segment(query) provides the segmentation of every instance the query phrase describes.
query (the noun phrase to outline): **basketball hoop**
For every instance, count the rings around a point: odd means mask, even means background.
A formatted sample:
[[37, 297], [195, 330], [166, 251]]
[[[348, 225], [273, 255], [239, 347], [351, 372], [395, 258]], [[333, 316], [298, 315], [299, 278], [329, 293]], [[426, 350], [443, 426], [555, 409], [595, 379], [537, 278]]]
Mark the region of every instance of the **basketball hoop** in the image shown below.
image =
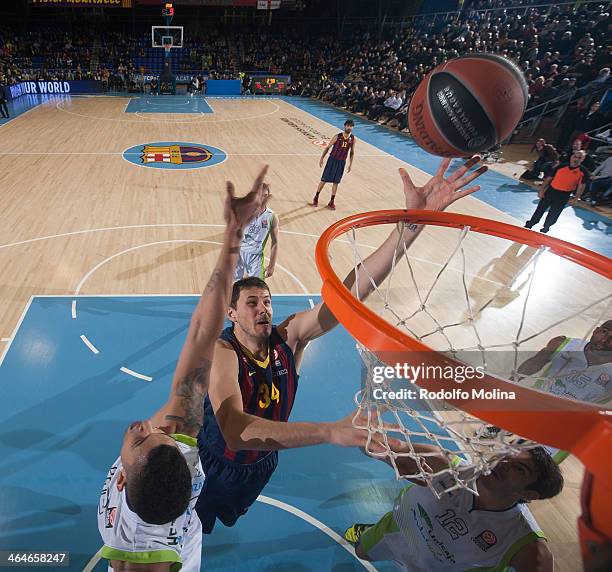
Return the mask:
[[[577, 319], [594, 324], [611, 310], [612, 302], [609, 281], [612, 276], [612, 264], [608, 258], [564, 241], [496, 221], [453, 213], [426, 211], [386, 210], [354, 215], [336, 222], [321, 235], [316, 247], [316, 264], [323, 281], [322, 296], [330, 310], [356, 340], [366, 367], [365, 386], [358, 394], [359, 414], [353, 424], [368, 430], [370, 437], [386, 445], [386, 453], [369, 453], [373, 456], [387, 456], [400, 477], [395, 458], [409, 456], [417, 466], [415, 474], [402, 476], [421, 479], [431, 487], [433, 473], [427, 463], [427, 454], [416, 452], [413, 444], [423, 438], [436, 444], [448, 460], [448, 467], [436, 474], [445, 473], [451, 480], [445, 491], [461, 488], [477, 493], [474, 483], [480, 475], [489, 473], [501, 459], [541, 443], [575, 454], [586, 465], [589, 500], [581, 522], [581, 536], [585, 550], [585, 530], [589, 529], [592, 539], [612, 538], [612, 460], [612, 411], [602, 406], [566, 399], [516, 382], [518, 349]], [[432, 407], [425, 412], [415, 405], [371, 397], [373, 386], [370, 374], [378, 362], [392, 367], [420, 360], [424, 354], [433, 366], [457, 368], [469, 363], [462, 359], [468, 350], [482, 357], [484, 376], [461, 387], [477, 387], [487, 391], [512, 392], [517, 396], [511, 406], [474, 398], [444, 393], [444, 412]], [[484, 248], [483, 234], [488, 244], [508, 240], [530, 250], [528, 259], [515, 274], [523, 279], [524, 301], [509, 297], [508, 310], [517, 323], [516, 334], [507, 334], [508, 341], [491, 340], [489, 344], [482, 332], [487, 317], [495, 317], [488, 333], [499, 334], [506, 324], [496, 315], [495, 296], [484, 296], [476, 307], [466, 279], [466, 252], [479, 256]], [[401, 236], [405, 225], [424, 225], [429, 237], [416, 239], [433, 243], [440, 233], [458, 232], [457, 241], [432, 273], [425, 294], [416, 283], [415, 259], [424, 267], [431, 262], [409, 257], [402, 240], [398, 243], [391, 273], [382, 284], [376, 284], [365, 268], [355, 230], [387, 224], [397, 226]], [[543, 265], [545, 278], [550, 259], [560, 265], [571, 266], [580, 277], [586, 268], [597, 282], [592, 303], [587, 300], [579, 310], [562, 319], [528, 331], [526, 319], [530, 298], [539, 288], [533, 288], [537, 264]], [[380, 305], [378, 313], [370, 307], [344, 286], [331, 261], [352, 259], [341, 251], [348, 242], [353, 248], [352, 266], [356, 277], [365, 275], [374, 290], [367, 303]], [[438, 316], [432, 308], [435, 288], [443, 288], [443, 276], [453, 272], [457, 275], [462, 292], [454, 293], [447, 288], [441, 303], [461, 310], [463, 317]], [[500, 375], [486, 364], [492, 352], [501, 348], [514, 358], [512, 373]], [[399, 454], [388, 446], [386, 425], [380, 420], [382, 415], [393, 414], [393, 431], [401, 434], [407, 446]], [[437, 392], [457, 387], [454, 379], [416, 380], [416, 385]], [[476, 341], [463, 348], [454, 341], [452, 333], [462, 329]], [[430, 329], [417, 332], [410, 321], [429, 319]], [[392, 307], [407, 300], [407, 290], [413, 299], [405, 303], [415, 311], [403, 312]], [[494, 436], [481, 430], [492, 424], [505, 430]], [[398, 267], [403, 260], [407, 263], [404, 284]], [[443, 348], [437, 348], [428, 340], [441, 339]], [[511, 286], [503, 289], [504, 295], [516, 295]], [[340, 251], [338, 256], [329, 254], [332, 246]], [[462, 458], [461, 469], [456, 468], [457, 457]]]
[[165, 54], [165, 58], [169, 58], [171, 53], [171, 50], [173, 46], [172, 41], [169, 42], [165, 41], [163, 43], [163, 47]]

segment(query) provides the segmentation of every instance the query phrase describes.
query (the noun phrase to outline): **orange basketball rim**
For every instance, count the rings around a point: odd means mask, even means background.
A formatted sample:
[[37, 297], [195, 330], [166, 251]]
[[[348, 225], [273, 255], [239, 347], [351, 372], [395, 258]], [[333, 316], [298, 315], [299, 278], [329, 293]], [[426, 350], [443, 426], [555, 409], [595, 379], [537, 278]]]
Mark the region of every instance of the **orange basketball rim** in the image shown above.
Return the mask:
[[[495, 410], [486, 408], [470, 399], [447, 401], [452, 405], [483, 420], [529, 439], [568, 451], [580, 459], [586, 468], [582, 491], [582, 514], [579, 524], [583, 555], [587, 564], [596, 546], [604, 547], [612, 538], [612, 410], [586, 403], [574, 402], [568, 409], [568, 400], [518, 385], [487, 374], [478, 384], [485, 389], [512, 390], [517, 395], [513, 409], [496, 406]], [[434, 350], [393, 325], [367, 307], [348, 290], [333, 270], [328, 253], [333, 240], [353, 229], [400, 222], [455, 228], [469, 227], [470, 231], [498, 237], [538, 248], [545, 246], [554, 254], [588, 269], [608, 279], [612, 278], [612, 262], [608, 258], [573, 244], [507, 224], [482, 218], [452, 213], [417, 210], [381, 210], [354, 215], [336, 222], [322, 234], [317, 244], [315, 254], [317, 267], [323, 281], [322, 297], [335, 316], [357, 340], [384, 362], [391, 366], [408, 361], [410, 352], [429, 352], [433, 364], [459, 366], [459, 362]], [[435, 389], [449, 387], [442, 383]]]

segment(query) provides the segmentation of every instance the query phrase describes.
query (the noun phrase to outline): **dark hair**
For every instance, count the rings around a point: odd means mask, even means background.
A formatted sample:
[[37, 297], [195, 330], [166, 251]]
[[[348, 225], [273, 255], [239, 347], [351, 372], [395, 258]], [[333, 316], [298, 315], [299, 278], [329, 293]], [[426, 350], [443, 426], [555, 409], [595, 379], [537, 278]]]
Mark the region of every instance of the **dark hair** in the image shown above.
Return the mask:
[[257, 277], [249, 277], [236, 281], [233, 285], [232, 294], [231, 299], [230, 306], [235, 309], [240, 293], [244, 289], [255, 288], [266, 289], [270, 295], [269, 287], [265, 281]]
[[354, 121], [351, 119], [347, 119], [344, 123], [344, 125], [347, 125], [354, 126]]
[[555, 161], [555, 162], [559, 160], [559, 154], [553, 145], [549, 144], [545, 144], [541, 152], [541, 156], [548, 161]]
[[535, 482], [528, 486], [526, 490], [531, 490], [536, 491], [539, 495], [539, 499], [546, 499], [555, 497], [562, 491], [564, 483], [564, 479], [559, 467], [552, 457], [542, 446], [527, 450], [535, 464], [537, 475]]
[[144, 464], [135, 474], [128, 479], [126, 491], [131, 509], [145, 522], [153, 524], [164, 524], [174, 521], [187, 510], [191, 498], [192, 488], [192, 479], [186, 459], [177, 448], [169, 445], [159, 445], [150, 451]]

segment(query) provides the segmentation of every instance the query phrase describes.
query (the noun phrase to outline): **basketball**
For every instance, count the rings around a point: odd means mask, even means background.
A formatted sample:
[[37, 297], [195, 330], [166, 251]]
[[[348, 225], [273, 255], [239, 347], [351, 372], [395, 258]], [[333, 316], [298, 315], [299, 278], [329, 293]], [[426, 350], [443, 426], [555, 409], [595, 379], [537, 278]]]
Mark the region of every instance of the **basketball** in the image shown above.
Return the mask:
[[499, 143], [510, 135], [524, 114], [528, 100], [528, 88], [522, 72], [513, 62], [504, 57], [491, 54], [478, 54], [453, 59], [434, 68], [420, 83], [411, 101], [408, 114], [410, 132], [416, 143], [425, 150], [435, 155], [446, 157], [461, 157], [484, 151]]

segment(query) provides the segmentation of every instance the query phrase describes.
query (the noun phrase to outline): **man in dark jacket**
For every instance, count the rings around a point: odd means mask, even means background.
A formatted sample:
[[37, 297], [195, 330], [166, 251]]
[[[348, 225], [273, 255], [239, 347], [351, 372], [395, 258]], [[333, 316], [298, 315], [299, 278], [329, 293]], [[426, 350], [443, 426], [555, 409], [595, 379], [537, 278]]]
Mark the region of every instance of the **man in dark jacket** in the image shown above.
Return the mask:
[[9, 113], [7, 105], [7, 101], [5, 93], [5, 88], [1, 83], [0, 86], [0, 114], [1, 112], [3, 118], [9, 118]]

